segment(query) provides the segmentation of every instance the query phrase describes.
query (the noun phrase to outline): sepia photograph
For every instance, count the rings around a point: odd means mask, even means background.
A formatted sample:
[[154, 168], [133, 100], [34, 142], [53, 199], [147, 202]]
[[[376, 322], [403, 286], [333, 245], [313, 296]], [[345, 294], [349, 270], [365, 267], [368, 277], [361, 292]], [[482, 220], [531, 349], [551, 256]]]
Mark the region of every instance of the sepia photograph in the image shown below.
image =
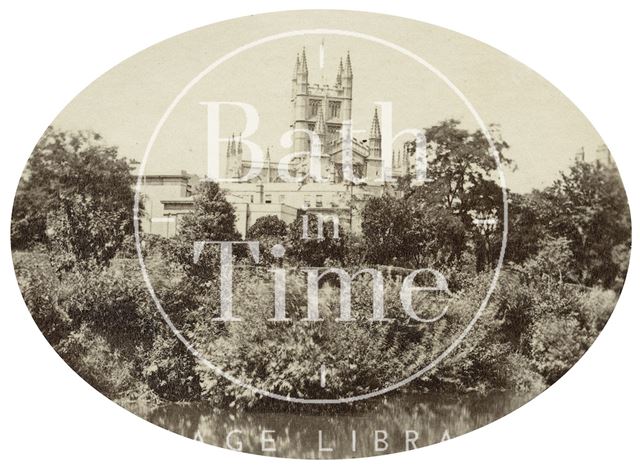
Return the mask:
[[109, 70], [80, 92], [57, 116], [35, 144], [18, 184], [11, 216], [11, 253], [18, 285], [31, 316], [52, 348], [87, 384], [126, 410], [180, 436], [235, 451], [274, 457], [320, 459], [368, 457], [418, 449], [464, 435], [512, 413], [557, 382], [583, 356], [608, 322], [625, 283], [631, 250], [631, 218], [625, 190], [610, 149], [584, 115], [559, 90], [523, 64], [475, 39], [413, 19], [359, 12], [320, 10], [280, 12], [245, 17], [198, 28], [151, 46]]

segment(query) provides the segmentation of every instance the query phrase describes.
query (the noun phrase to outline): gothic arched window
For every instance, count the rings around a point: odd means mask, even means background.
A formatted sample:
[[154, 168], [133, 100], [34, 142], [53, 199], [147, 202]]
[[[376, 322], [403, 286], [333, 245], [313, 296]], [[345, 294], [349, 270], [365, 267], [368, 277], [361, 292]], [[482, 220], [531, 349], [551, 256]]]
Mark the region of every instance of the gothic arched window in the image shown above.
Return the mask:
[[330, 101], [329, 104], [329, 119], [335, 118], [339, 118], [340, 116], [340, 109], [341, 105], [340, 101]]
[[317, 99], [312, 99], [309, 101], [310, 105], [310, 117], [314, 117], [318, 114], [321, 104], [321, 100]]

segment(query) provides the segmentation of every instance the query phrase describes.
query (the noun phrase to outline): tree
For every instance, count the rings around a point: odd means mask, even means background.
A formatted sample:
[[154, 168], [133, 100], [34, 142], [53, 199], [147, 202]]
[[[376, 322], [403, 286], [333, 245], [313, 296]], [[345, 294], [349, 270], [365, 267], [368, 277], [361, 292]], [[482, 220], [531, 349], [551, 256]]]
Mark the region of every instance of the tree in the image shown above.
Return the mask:
[[[193, 262], [194, 242], [213, 241], [238, 241], [242, 238], [237, 231], [235, 225], [236, 220], [233, 205], [226, 200], [224, 192], [216, 182], [210, 181], [203, 181], [194, 195], [194, 210], [185, 215], [179, 227], [178, 235], [172, 240], [171, 245], [167, 250], [168, 258], [180, 264], [192, 278], [206, 282], [214, 280], [219, 266], [219, 259], [218, 250], [210, 247], [204, 249], [197, 264]], [[235, 254], [242, 253], [241, 249], [234, 249]]]
[[286, 223], [274, 215], [268, 215], [257, 219], [255, 223], [248, 229], [246, 237], [248, 241], [259, 241], [261, 250], [261, 263], [271, 264], [276, 260], [271, 254], [271, 247], [277, 244], [283, 244], [286, 240], [288, 232], [288, 227]]
[[544, 210], [545, 201], [540, 191], [535, 190], [531, 193], [525, 194], [509, 193], [508, 221], [509, 225], [507, 247], [504, 260], [520, 264], [538, 253], [546, 236], [549, 236], [549, 232], [545, 225], [541, 215]]
[[366, 260], [373, 263], [391, 265], [401, 263], [406, 257], [407, 248], [410, 246], [408, 234], [411, 228], [412, 215], [407, 202], [403, 199], [385, 193], [382, 197], [373, 197], [367, 200], [362, 212], [362, 231], [366, 246]]
[[530, 283], [532, 282], [546, 280], [562, 283], [571, 278], [572, 273], [575, 271], [575, 264], [573, 255], [570, 249], [570, 242], [564, 238], [557, 239], [548, 237], [542, 240], [543, 245], [535, 256], [515, 266], [516, 271], [520, 271], [524, 279]]
[[[424, 198], [425, 191], [430, 193], [428, 205], [421, 204], [431, 212], [415, 211], [413, 215], [424, 218], [417, 230], [420, 235], [414, 241], [422, 244], [429, 243], [432, 255], [435, 247], [447, 253], [449, 260], [460, 256], [465, 246], [463, 226], [467, 232], [473, 233], [477, 270], [495, 267], [500, 253], [503, 211], [503, 191], [496, 182], [497, 161], [493, 153], [494, 147], [501, 165], [509, 166], [512, 162], [503, 154], [508, 145], [496, 131], [492, 131], [493, 149], [480, 129], [472, 133], [460, 127], [460, 121], [450, 119], [424, 130], [424, 138], [427, 143], [427, 177], [432, 181], [423, 186], [412, 186], [407, 177], [401, 178], [399, 187], [407, 199], [413, 199], [416, 193], [419, 198]], [[408, 150], [411, 155], [416, 152], [417, 144], [416, 140], [408, 143]], [[497, 220], [489, 227], [475, 223], [491, 219]], [[420, 254], [427, 253], [423, 247], [413, 251], [420, 256], [415, 260], [424, 261]], [[457, 223], [452, 216], [457, 217], [462, 224]]]
[[[430, 149], [431, 155], [428, 150], [428, 177], [437, 181], [444, 183], [443, 201], [446, 207], [464, 216], [469, 214], [479, 207], [475, 206], [479, 200], [477, 192], [474, 197], [466, 196], [472, 188], [477, 187], [481, 184], [486, 189], [494, 190], [490, 185], [495, 185], [494, 174], [498, 167], [496, 159], [492, 153], [489, 143], [482, 132], [478, 130], [472, 133], [460, 127], [460, 122], [452, 119], [440, 123], [425, 130], [425, 137]], [[509, 166], [511, 162], [502, 152], [510, 146], [494, 133], [493, 143], [501, 163]], [[465, 224], [471, 219], [465, 218]]]
[[190, 242], [203, 241], [230, 241], [239, 240], [240, 236], [235, 227], [235, 211], [231, 203], [226, 200], [225, 195], [218, 184], [212, 181], [203, 181], [194, 196], [194, 207], [193, 211], [185, 215], [180, 227], [179, 237]]
[[304, 223], [303, 218], [300, 214], [290, 226], [289, 231], [287, 255], [293, 260], [305, 266], [314, 267], [319, 267], [324, 266], [329, 262], [339, 262], [343, 261], [345, 254], [345, 235], [343, 229], [339, 226], [338, 233], [338, 237], [334, 239], [334, 223], [329, 221], [323, 222], [322, 229], [323, 234], [322, 238], [318, 238], [318, 219], [316, 215], [312, 214], [307, 214], [308, 218], [307, 233], [307, 239], [303, 238], [304, 233], [303, 229]]
[[443, 184], [436, 181], [427, 185], [418, 186], [406, 193], [404, 201], [409, 205], [408, 209], [410, 214], [410, 227], [407, 236], [410, 248], [404, 247], [405, 256], [413, 267], [430, 266], [440, 267], [449, 264], [460, 257], [465, 249], [466, 234], [464, 225], [460, 218], [442, 205]]
[[103, 144], [100, 135], [90, 131], [68, 132], [48, 128], [34, 149], [20, 182], [14, 203], [11, 232], [13, 249], [26, 249], [38, 243], [47, 243], [54, 252], [65, 255], [60, 267], [67, 268], [78, 263], [94, 262], [100, 265], [108, 263], [122, 245], [124, 239], [133, 232], [132, 208], [134, 203], [134, 192], [131, 186], [130, 166], [123, 158], [119, 157], [117, 148]]
[[404, 197], [396, 197], [386, 194], [381, 197], [370, 198], [366, 203], [363, 212], [362, 229], [366, 247], [366, 259], [373, 263], [417, 267], [430, 265], [439, 266], [461, 256], [465, 246], [465, 229], [459, 218], [442, 206], [437, 185], [429, 185], [412, 189], [406, 193]]
[[559, 180], [541, 194], [546, 203], [540, 205], [542, 211], [539, 215], [554, 237], [568, 239], [575, 262], [579, 282], [589, 286], [596, 285], [610, 287], [619, 280], [626, 263], [619, 253], [629, 252], [631, 228], [630, 215], [624, 188], [615, 167], [596, 162], [592, 163], [577, 161], [567, 172], [562, 174]]
[[475, 184], [470, 186], [462, 196], [464, 206], [468, 207], [468, 211], [461, 214], [461, 218], [470, 229], [474, 245], [474, 252], [476, 259], [476, 267], [477, 271], [495, 268], [498, 263], [502, 246], [504, 225], [504, 193], [494, 180], [478, 179]]
[[60, 207], [48, 214], [46, 224], [47, 228], [46, 233], [50, 250], [55, 253], [54, 262], [59, 270], [67, 270], [80, 265], [87, 267], [93, 264], [101, 266], [107, 265], [120, 249], [124, 242], [130, 234], [129, 218], [132, 214], [124, 206], [122, 210], [107, 209], [100, 201], [78, 194], [71, 195], [61, 195], [59, 199]]

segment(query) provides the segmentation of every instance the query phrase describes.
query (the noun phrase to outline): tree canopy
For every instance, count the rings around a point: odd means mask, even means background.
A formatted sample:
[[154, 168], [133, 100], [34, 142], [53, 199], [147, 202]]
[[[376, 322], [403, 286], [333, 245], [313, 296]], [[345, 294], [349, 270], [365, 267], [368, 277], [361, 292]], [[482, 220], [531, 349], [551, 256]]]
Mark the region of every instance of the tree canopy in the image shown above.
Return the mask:
[[288, 226], [285, 222], [274, 215], [268, 215], [257, 219], [256, 221], [247, 231], [246, 239], [250, 241], [256, 241], [260, 242], [261, 256], [261, 263], [269, 264], [273, 263], [275, 259], [271, 254], [271, 247], [277, 244], [282, 244], [286, 242], [288, 231]]
[[180, 226], [180, 237], [191, 242], [198, 241], [230, 241], [239, 240], [240, 236], [235, 227], [235, 211], [231, 203], [227, 201], [222, 190], [218, 184], [212, 181], [202, 181], [194, 197], [194, 207], [193, 211], [185, 215]]
[[12, 217], [12, 248], [23, 249], [38, 243], [48, 243], [57, 252], [64, 257], [63, 266], [68, 267], [78, 262], [91, 261], [104, 265], [116, 254], [124, 239], [133, 232], [132, 208], [134, 201], [134, 192], [132, 188], [129, 163], [119, 155], [116, 147], [106, 145], [98, 134], [90, 131], [69, 132], [48, 128], [34, 149], [20, 182], [15, 199]]
[[324, 266], [328, 263], [341, 261], [345, 255], [345, 234], [342, 228], [339, 227], [338, 238], [334, 238], [334, 223], [330, 221], [324, 221], [322, 225], [323, 236], [318, 239], [318, 217], [313, 214], [306, 214], [308, 222], [307, 227], [307, 239], [303, 238], [304, 215], [299, 215], [290, 226], [289, 233], [287, 255], [293, 260], [305, 266]]
[[[574, 270], [570, 273], [574, 281], [590, 286], [599, 285], [606, 287], [621, 286], [626, 270], [630, 246], [631, 222], [624, 188], [615, 167], [597, 162], [577, 161], [549, 187], [518, 199], [514, 227], [508, 236], [520, 240], [534, 232], [540, 241], [546, 235], [556, 239], [563, 238], [568, 240], [574, 261]], [[533, 238], [529, 245], [535, 245]]]
[[[494, 265], [499, 252], [501, 224], [503, 209], [503, 192], [497, 181], [497, 161], [484, 134], [479, 131], [471, 132], [460, 127], [460, 121], [448, 120], [424, 130], [427, 143], [427, 177], [431, 180], [423, 184], [412, 184], [409, 175], [399, 181], [399, 194], [372, 198], [367, 201], [363, 210], [363, 234], [367, 248], [367, 259], [371, 262], [415, 267], [428, 265], [437, 266], [459, 258], [467, 248], [467, 242], [474, 240], [478, 269]], [[509, 145], [496, 135], [494, 145], [501, 163], [507, 165], [512, 162], [502, 153]], [[496, 220], [495, 229], [478, 229], [473, 220], [492, 218]], [[410, 155], [416, 151], [416, 140], [407, 144]]]

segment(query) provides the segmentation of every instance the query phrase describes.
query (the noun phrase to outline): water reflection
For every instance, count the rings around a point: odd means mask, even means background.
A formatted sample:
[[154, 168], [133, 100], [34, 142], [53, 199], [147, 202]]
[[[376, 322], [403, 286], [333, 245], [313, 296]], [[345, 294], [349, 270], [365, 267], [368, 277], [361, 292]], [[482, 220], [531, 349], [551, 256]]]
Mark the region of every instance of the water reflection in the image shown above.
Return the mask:
[[296, 412], [260, 412], [213, 408], [202, 404], [172, 404], [155, 407], [139, 404], [123, 405], [129, 410], [149, 421], [179, 434], [215, 445], [251, 453], [283, 457], [304, 458], [348, 458], [386, 454], [429, 445], [458, 436], [487, 424], [509, 413], [529, 400], [529, 396], [500, 393], [485, 396], [469, 395], [455, 398], [439, 395], [399, 395], [370, 402], [363, 408], [329, 414], [330, 407], [303, 411], [305, 407]]

